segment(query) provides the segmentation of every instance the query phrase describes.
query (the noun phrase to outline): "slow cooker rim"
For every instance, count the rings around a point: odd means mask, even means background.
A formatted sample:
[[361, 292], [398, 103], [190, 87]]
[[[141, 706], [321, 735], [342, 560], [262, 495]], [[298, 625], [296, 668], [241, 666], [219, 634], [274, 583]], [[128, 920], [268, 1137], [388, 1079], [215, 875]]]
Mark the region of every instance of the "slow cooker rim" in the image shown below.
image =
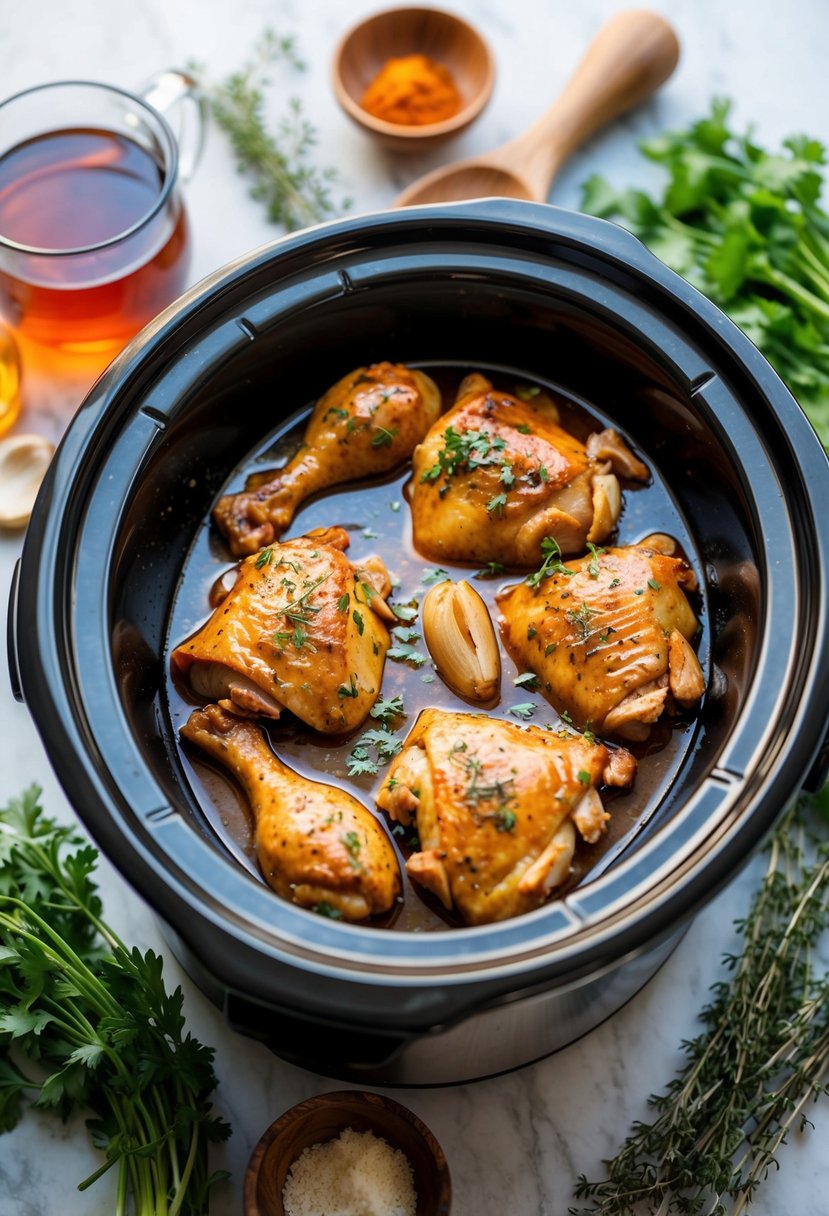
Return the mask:
[[[171, 338], [190, 314], [198, 311], [205, 299], [205, 294], [229, 284], [239, 285], [239, 278], [253, 273], [261, 261], [268, 262], [283, 252], [286, 246], [298, 247], [328, 238], [332, 229], [342, 235], [364, 228], [364, 221], [347, 220], [334, 222], [298, 236], [283, 239], [237, 261], [199, 285], [146, 331], [145, 337], [158, 336], [166, 329]], [[645, 259], [644, 270], [638, 266], [639, 273], [647, 273], [650, 279], [655, 279], [662, 290], [668, 290], [675, 300], [681, 293], [677, 289], [678, 284], [688, 293], [693, 293], [692, 304], [699, 315], [701, 301], [707, 308], [702, 310], [702, 318], [721, 339], [724, 318], [716, 309], [659, 263], [629, 235], [604, 222], [580, 216], [568, 216], [562, 221], [562, 212], [556, 212], [556, 219], [569, 237], [579, 237], [585, 225], [601, 224], [605, 238], [609, 228], [613, 233], [609, 243], [618, 250], [621, 238], [622, 260], [626, 269], [630, 268], [634, 250], [638, 260]], [[62, 447], [39, 504], [35, 527], [27, 541], [23, 562], [24, 575], [28, 573], [28, 563], [36, 561], [36, 546], [44, 560], [48, 552], [49, 520], [44, 505], [52, 494], [58, 492], [59, 472], [63, 472], [68, 464], [71, 471], [76, 456], [84, 447], [79, 425], [70, 434]], [[791, 788], [791, 769], [801, 774], [805, 764], [802, 756], [795, 762], [790, 755], [776, 773], [776, 779], [764, 794], [765, 815], [759, 816], [759, 805], [732, 840], [728, 853], [739, 856], [743, 852], [744, 836], [751, 835], [754, 844], [782, 809], [779, 803], [779, 789]], [[149, 357], [139, 338], [120, 358], [110, 372], [106, 374], [82, 411], [89, 424], [89, 439], [94, 435], [99, 419], [92, 417], [92, 406], [97, 402], [104, 408], [109, 385], [117, 382], [122, 371], [126, 377], [139, 372]], [[429, 221], [438, 218], [445, 219], [444, 210], [452, 211], [452, 220], [461, 220], [465, 217], [485, 222], [496, 230], [502, 230], [505, 218], [494, 218], [489, 211], [489, 204], [458, 204], [450, 208], [422, 208], [404, 216], [398, 213], [367, 218], [388, 226], [405, 221], [408, 225], [424, 215]], [[736, 339], [738, 359], [765, 397], [769, 396], [769, 386], [763, 384], [763, 379], [770, 382], [775, 394], [785, 393], [785, 398], [794, 404], [787, 391], [759, 354], [736, 328], [732, 327], [727, 346], [733, 351]], [[36, 681], [28, 671], [25, 679], [27, 698], [39, 725], [44, 712], [53, 700], [48, 680]], [[507, 212], [506, 219], [531, 228], [536, 227], [527, 212], [549, 212], [549, 209], [527, 204], [499, 204], [499, 213]], [[77, 770], [73, 768], [66, 783], [76, 790], [75, 797], [81, 805], [91, 792], [98, 798], [105, 794], [96, 781], [75, 781]], [[21, 596], [18, 619], [26, 619], [33, 579], [25, 577], [20, 590]], [[794, 423], [796, 428], [799, 419], [802, 426], [809, 427], [795, 406]], [[560, 234], [546, 222], [542, 227], [551, 238]], [[77, 741], [81, 746], [81, 754], [88, 759], [84, 741], [79, 735]], [[821, 583], [821, 600], [825, 617], [825, 586]], [[693, 904], [693, 900], [685, 900], [684, 912], [685, 916]], [[704, 892], [699, 893], [698, 899], [708, 898], [710, 883]], [[73, 747], [68, 738], [63, 738], [64, 746], [69, 746], [70, 755]], [[748, 822], [754, 820], [755, 830], [748, 833]], [[637, 919], [637, 925], [645, 925], [650, 918]], [[652, 929], [644, 934], [644, 939], [648, 941], [653, 934]], [[55, 718], [61, 727], [64, 721], [58, 713]], [[762, 824], [760, 832], [755, 829], [759, 817]], [[667, 283], [658, 281], [664, 276], [670, 276]], [[728, 872], [721, 874], [720, 881], [725, 881]], [[580, 964], [584, 959], [583, 948], [579, 956]], [[60, 548], [56, 545], [56, 556], [60, 557]], [[595, 243], [588, 242], [595, 254]], [[674, 915], [670, 919], [674, 922], [681, 917]], [[117, 837], [123, 847], [122, 834]], [[59, 560], [52, 569], [58, 570]], [[95, 790], [89, 788], [97, 784], [99, 788]], [[669, 905], [664, 910], [667, 917]], [[704, 316], [709, 309], [711, 316]], [[690, 307], [686, 299], [684, 307]], [[68, 487], [64, 484], [64, 496]]]

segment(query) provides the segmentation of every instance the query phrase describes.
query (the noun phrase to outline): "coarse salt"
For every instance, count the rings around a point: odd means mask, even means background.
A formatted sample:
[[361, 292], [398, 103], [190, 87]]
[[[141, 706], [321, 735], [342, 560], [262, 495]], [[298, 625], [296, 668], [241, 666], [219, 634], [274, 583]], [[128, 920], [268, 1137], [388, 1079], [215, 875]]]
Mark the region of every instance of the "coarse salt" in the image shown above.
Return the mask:
[[286, 1216], [416, 1216], [416, 1198], [411, 1165], [403, 1152], [390, 1146], [384, 1139], [376, 1137], [371, 1131], [361, 1132], [346, 1127], [338, 1138], [306, 1148], [291, 1167], [283, 1189], [283, 1200]]

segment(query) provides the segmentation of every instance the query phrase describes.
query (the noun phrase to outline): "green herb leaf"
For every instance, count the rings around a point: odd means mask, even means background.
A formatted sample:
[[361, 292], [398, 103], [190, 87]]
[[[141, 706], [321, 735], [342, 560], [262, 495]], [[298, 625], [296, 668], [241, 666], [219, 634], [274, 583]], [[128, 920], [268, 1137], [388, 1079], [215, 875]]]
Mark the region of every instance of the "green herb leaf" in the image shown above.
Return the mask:
[[561, 551], [559, 545], [553, 537], [545, 537], [541, 543], [541, 549], [543, 560], [541, 567], [527, 578], [527, 583], [536, 590], [546, 578], [554, 574], [561, 574], [569, 577], [574, 576], [576, 572], [568, 568], [561, 560]]
[[386, 698], [380, 696], [370, 711], [370, 717], [381, 721], [384, 727], [388, 728], [396, 718], [406, 716], [402, 694]]
[[388, 429], [381, 426], [375, 426], [375, 433], [371, 439], [371, 443], [373, 447], [391, 446], [398, 433], [398, 428], [394, 428]]
[[441, 568], [426, 568], [423, 572], [421, 579], [421, 583], [425, 585], [435, 584], [449, 579], [448, 572]]
[[400, 644], [389, 649], [386, 656], [393, 661], [409, 663], [415, 667], [419, 667], [423, 665], [428, 661], [427, 656], [418, 651], [410, 645]]
[[390, 604], [392, 612], [401, 620], [405, 622], [411, 622], [417, 617], [418, 609], [416, 602], [408, 604]]
[[269, 220], [291, 230], [320, 221], [349, 206], [348, 199], [337, 205], [331, 197], [331, 187], [337, 176], [332, 169], [317, 169], [309, 156], [317, 140], [317, 132], [307, 118], [300, 98], [291, 98], [275, 131], [268, 128], [265, 116], [268, 105], [265, 93], [271, 65], [280, 61], [300, 70], [303, 66], [293, 38], [280, 38], [268, 29], [257, 39], [257, 58], [216, 85], [206, 82], [202, 69], [196, 68], [214, 120], [229, 137], [238, 168], [249, 179], [251, 196], [265, 203]]
[[539, 685], [539, 681], [537, 676], [532, 672], [526, 672], [516, 676], [513, 680], [513, 684], [517, 687], [525, 688], [530, 691], [538, 690]]
[[477, 580], [482, 580], [496, 577], [505, 572], [506, 567], [501, 563], [497, 561], [490, 561], [473, 576]]
[[536, 703], [530, 702], [524, 703], [520, 703], [510, 706], [508, 712], [514, 716], [526, 720], [531, 719], [537, 707]]

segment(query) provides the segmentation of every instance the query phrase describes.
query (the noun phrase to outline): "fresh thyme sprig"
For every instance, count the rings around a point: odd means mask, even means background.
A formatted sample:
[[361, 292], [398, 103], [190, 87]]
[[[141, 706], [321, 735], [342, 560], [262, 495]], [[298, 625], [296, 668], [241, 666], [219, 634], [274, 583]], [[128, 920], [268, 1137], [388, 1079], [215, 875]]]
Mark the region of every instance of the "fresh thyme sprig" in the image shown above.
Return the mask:
[[238, 170], [249, 178], [251, 196], [265, 203], [269, 220], [291, 231], [328, 218], [350, 206], [349, 199], [335, 204], [331, 192], [338, 177], [333, 168], [319, 169], [307, 159], [317, 140], [317, 132], [305, 115], [302, 102], [297, 96], [289, 100], [286, 114], [273, 133], [269, 130], [265, 118], [265, 88], [269, 82], [268, 69], [279, 61], [301, 72], [305, 69], [293, 37], [281, 37], [267, 29], [259, 40], [256, 58], [218, 84], [204, 83], [204, 69], [194, 64], [215, 121], [229, 137], [236, 158]]
[[803, 1111], [825, 1090], [829, 1067], [829, 975], [815, 975], [812, 955], [829, 917], [829, 841], [810, 839], [811, 808], [805, 800], [783, 819], [772, 841], [765, 876], [746, 919], [737, 926], [745, 944], [742, 954], [725, 958], [733, 978], [713, 986], [714, 998], [702, 1013], [705, 1033], [683, 1045], [688, 1063], [664, 1092], [649, 1099], [657, 1115], [651, 1123], [637, 1123], [600, 1183], [580, 1178], [575, 1195], [595, 1204], [578, 1212], [595, 1216], [679, 1216], [742, 1216], [763, 1180], [776, 1164], [776, 1154], [790, 1130], [808, 1122]]

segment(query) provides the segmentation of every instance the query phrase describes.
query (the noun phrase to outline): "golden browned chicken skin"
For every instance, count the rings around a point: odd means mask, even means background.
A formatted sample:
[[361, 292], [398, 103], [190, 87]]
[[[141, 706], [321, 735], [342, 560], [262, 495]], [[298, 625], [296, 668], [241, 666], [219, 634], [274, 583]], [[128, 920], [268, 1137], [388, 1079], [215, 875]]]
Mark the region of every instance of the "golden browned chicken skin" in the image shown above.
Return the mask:
[[556, 733], [477, 715], [428, 709], [420, 715], [377, 798], [378, 806], [404, 825], [416, 821], [421, 848], [407, 860], [407, 874], [437, 896], [448, 910], [454, 908], [469, 926], [506, 919], [539, 907], [568, 876], [578, 833], [592, 843], [600, 838], [608, 818], [596, 788], [602, 783], [624, 786], [634, 781], [636, 762], [624, 749], [614, 751], [569, 732]]
[[254, 817], [256, 854], [265, 880], [281, 897], [299, 905], [355, 922], [390, 909], [401, 888], [397, 857], [385, 830], [368, 809], [348, 793], [298, 775], [272, 752], [259, 727], [213, 705], [193, 712], [180, 734], [232, 774], [242, 787]]
[[651, 726], [674, 701], [685, 708], [694, 705], [704, 693], [704, 676], [690, 643], [699, 625], [684, 591], [696, 589], [696, 577], [685, 560], [658, 550], [675, 547], [669, 537], [654, 537], [646, 544], [600, 550], [574, 562], [552, 561], [535, 587], [531, 579], [508, 589], [498, 596], [503, 641], [521, 669], [535, 673], [546, 696], [560, 712], [567, 711], [576, 726], [634, 741], [647, 739]]
[[565, 555], [582, 551], [587, 541], [599, 543], [614, 529], [621, 509], [621, 494], [617, 474], [645, 481], [649, 472], [611, 429], [590, 436], [585, 445], [560, 426], [555, 405], [543, 394], [527, 401], [496, 390], [485, 377], [474, 373], [463, 380], [454, 408], [436, 422], [414, 453], [410, 494], [415, 546], [429, 559], [477, 562], [498, 561], [508, 566], [530, 567], [538, 564], [542, 539], [552, 535]]
[[365, 719], [379, 692], [390, 636], [382, 617], [394, 619], [385, 599], [391, 588], [381, 559], [371, 558], [358, 569], [343, 554], [349, 539], [343, 528], [331, 528], [271, 546], [241, 561], [233, 586], [204, 625], [171, 653], [172, 670], [199, 696], [237, 714], [278, 718], [285, 708], [314, 729], [325, 734], [341, 734], [357, 728]]
[[250, 478], [244, 491], [222, 497], [213, 511], [214, 521], [228, 540], [233, 555], [253, 553], [280, 536], [291, 522], [300, 503], [319, 490], [344, 482], [387, 472], [407, 460], [441, 411], [441, 396], [430, 376], [402, 365], [384, 362], [350, 372], [327, 391], [317, 404], [308, 423], [301, 448], [283, 469]]

